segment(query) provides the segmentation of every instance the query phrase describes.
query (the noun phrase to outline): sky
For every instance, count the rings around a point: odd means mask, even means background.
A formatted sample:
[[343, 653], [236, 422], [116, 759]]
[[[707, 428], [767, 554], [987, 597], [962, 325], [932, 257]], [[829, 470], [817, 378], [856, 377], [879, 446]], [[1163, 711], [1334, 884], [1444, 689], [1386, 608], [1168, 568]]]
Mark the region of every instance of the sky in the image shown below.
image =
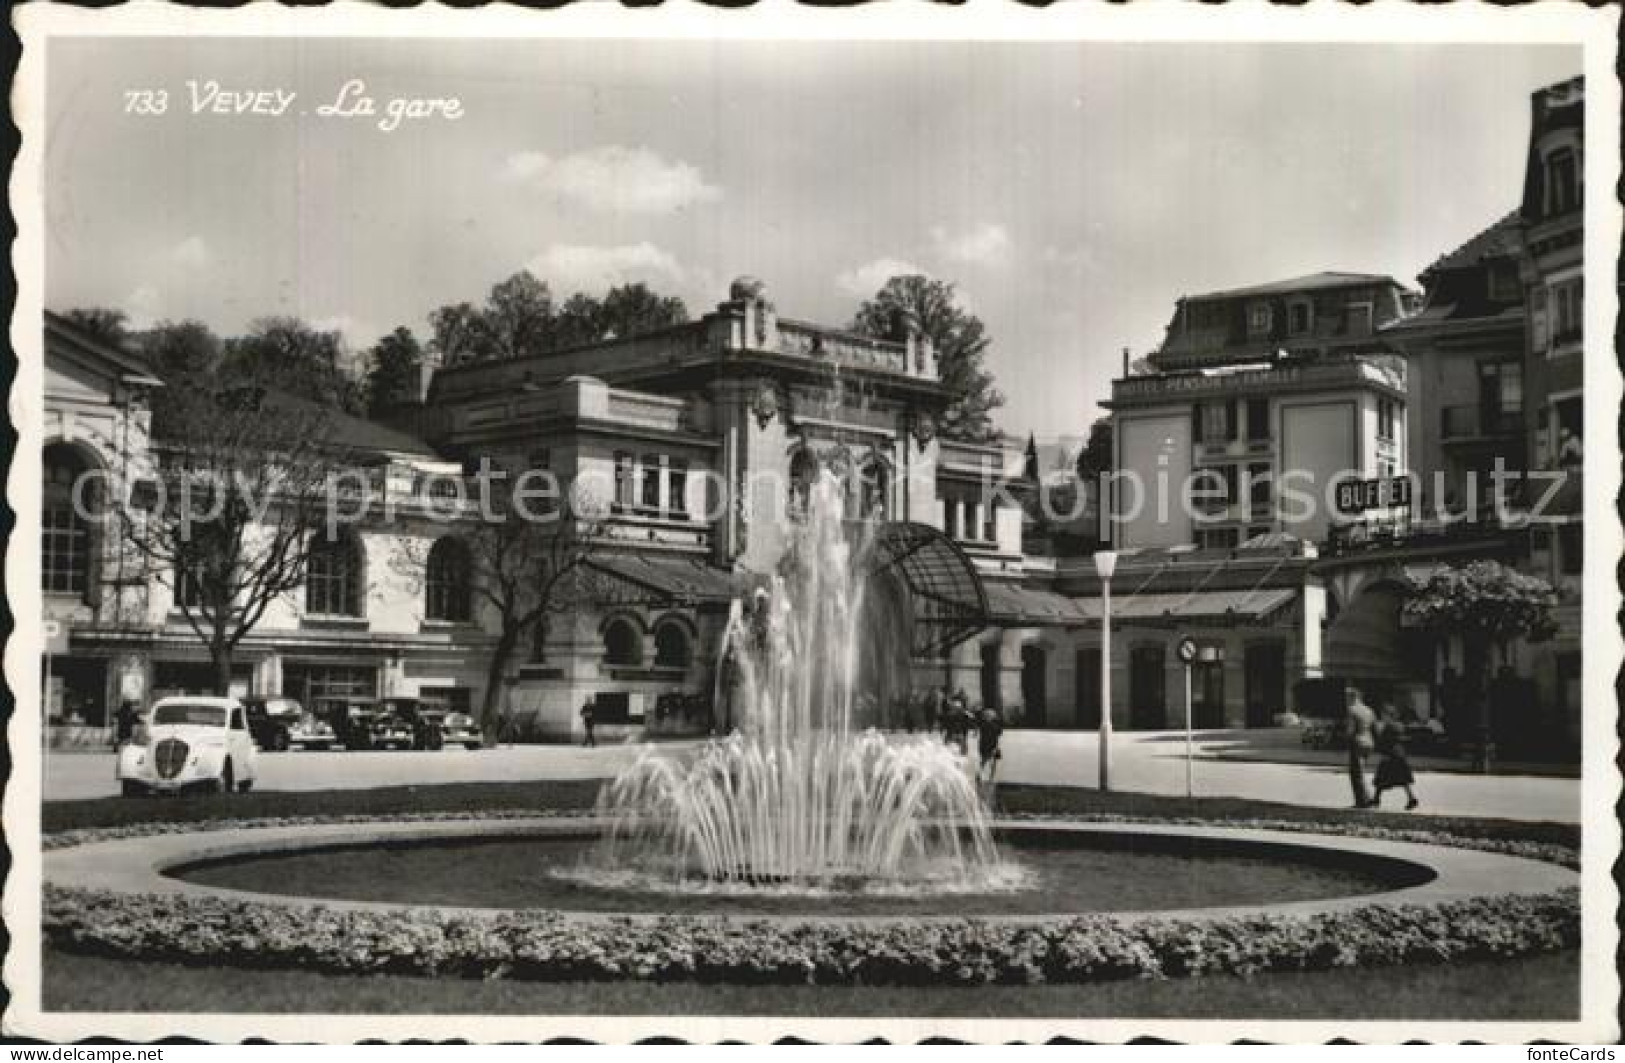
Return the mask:
[[[1179, 296], [1331, 270], [1388, 274], [1411, 286], [1420, 270], [1517, 205], [1520, 197], [1532, 90], [1580, 73], [1580, 49], [1561, 45], [923, 42], [85, 39], [51, 42], [46, 85], [46, 306], [121, 308], [138, 324], [194, 317], [229, 335], [259, 316], [290, 314], [341, 332], [359, 350], [400, 324], [427, 338], [427, 314], [448, 302], [481, 302], [493, 283], [527, 267], [564, 295], [636, 280], [683, 299], [695, 317], [722, 301], [733, 276], [759, 276], [781, 315], [839, 326], [894, 272], [923, 272], [951, 282], [994, 339], [988, 362], [1007, 401], [995, 421], [1012, 435], [1084, 435], [1128, 347], [1136, 357], [1157, 347]], [[242, 90], [294, 93], [283, 114], [215, 113]], [[383, 130], [390, 100], [458, 101], [459, 117], [439, 112]], [[358, 78], [378, 113], [363, 115], [342, 88]], [[141, 91], [167, 92], [163, 114], [142, 114]]]

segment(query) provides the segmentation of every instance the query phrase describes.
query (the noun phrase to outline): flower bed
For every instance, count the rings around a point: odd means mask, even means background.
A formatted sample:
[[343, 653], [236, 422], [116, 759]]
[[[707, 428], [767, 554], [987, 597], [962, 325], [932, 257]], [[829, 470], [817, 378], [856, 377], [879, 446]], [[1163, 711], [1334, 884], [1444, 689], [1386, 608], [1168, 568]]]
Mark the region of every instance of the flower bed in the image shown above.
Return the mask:
[[218, 897], [151, 896], [46, 886], [43, 930], [56, 947], [122, 958], [350, 973], [385, 973], [558, 981], [622, 979], [799, 984], [932, 985], [1101, 981], [1118, 979], [1229, 975], [1513, 957], [1577, 947], [1580, 937], [1578, 890], [1533, 897], [1486, 897], [1434, 906], [1380, 905], [1300, 917], [1274, 916], [1200, 922], [1173, 921], [1120, 922], [1110, 917], [1082, 917], [1040, 925], [1011, 925], [963, 919], [839, 925], [671, 917], [653, 921], [573, 922], [552, 911], [523, 911], [471, 917], [421, 909], [399, 912], [296, 908]]

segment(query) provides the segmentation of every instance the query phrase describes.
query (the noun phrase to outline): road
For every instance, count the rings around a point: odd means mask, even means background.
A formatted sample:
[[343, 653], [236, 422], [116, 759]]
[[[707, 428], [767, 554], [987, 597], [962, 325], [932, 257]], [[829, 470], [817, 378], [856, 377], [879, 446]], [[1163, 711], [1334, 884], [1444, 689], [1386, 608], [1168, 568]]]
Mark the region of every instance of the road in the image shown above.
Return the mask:
[[[637, 756], [642, 746], [623, 744], [589, 749], [561, 746], [524, 746], [472, 751], [449, 749], [433, 752], [296, 752], [261, 755], [259, 789], [304, 791], [470, 782], [601, 778], [611, 776]], [[1228, 759], [1237, 756], [1237, 732], [1212, 732], [1196, 736], [1194, 777], [1197, 796], [1230, 796], [1330, 808], [1348, 807], [1351, 798], [1346, 773], [1333, 761], [1320, 764], [1258, 762]], [[1436, 814], [1578, 823], [1580, 783], [1572, 779], [1417, 771], [1421, 811]], [[1000, 782], [1095, 787], [1097, 780], [1097, 738], [1093, 732], [1010, 731], [1005, 734]], [[1115, 735], [1112, 757], [1112, 787], [1122, 791], [1177, 795], [1185, 793], [1184, 734], [1175, 732], [1131, 732]], [[45, 799], [65, 800], [115, 795], [112, 753], [53, 753], [46, 763]], [[1396, 794], [1387, 800], [1397, 818], [1403, 798]], [[1269, 739], [1259, 737], [1259, 754], [1269, 756]], [[659, 748], [679, 753], [686, 744], [669, 744]]]

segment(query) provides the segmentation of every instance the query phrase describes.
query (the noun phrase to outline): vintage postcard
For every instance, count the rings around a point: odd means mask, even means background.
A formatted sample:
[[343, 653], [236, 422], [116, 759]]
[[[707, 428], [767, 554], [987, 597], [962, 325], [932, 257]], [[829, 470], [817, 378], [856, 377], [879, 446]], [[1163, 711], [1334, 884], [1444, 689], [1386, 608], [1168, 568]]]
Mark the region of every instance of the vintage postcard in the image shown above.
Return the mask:
[[354, 1042], [358, 1039], [1035, 1040], [1608, 1042], [1617, 1039], [1616, 929], [1619, 474], [1617, 13], [1571, 5], [1054, 6], [665, 8], [194, 10], [157, 3], [94, 11], [40, 3], [19, 10], [12, 385], [6, 680], [16, 699], [5, 801], [8, 1037]]

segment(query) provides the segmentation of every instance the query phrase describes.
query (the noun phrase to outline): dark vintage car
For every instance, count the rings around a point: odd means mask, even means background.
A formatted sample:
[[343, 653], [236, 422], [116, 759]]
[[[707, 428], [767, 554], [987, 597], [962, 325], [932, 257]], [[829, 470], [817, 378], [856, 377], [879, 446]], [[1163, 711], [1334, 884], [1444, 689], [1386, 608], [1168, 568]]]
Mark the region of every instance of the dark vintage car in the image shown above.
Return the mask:
[[414, 733], [410, 724], [402, 720], [379, 699], [361, 696], [341, 696], [320, 699], [316, 704], [316, 713], [329, 724], [346, 750], [359, 751], [378, 749], [405, 749], [414, 747]]
[[337, 737], [332, 727], [313, 713], [306, 712], [296, 699], [282, 697], [250, 697], [242, 700], [247, 716], [247, 721], [256, 745], [263, 750], [275, 752], [297, 747], [312, 750], [325, 750], [337, 743]]

